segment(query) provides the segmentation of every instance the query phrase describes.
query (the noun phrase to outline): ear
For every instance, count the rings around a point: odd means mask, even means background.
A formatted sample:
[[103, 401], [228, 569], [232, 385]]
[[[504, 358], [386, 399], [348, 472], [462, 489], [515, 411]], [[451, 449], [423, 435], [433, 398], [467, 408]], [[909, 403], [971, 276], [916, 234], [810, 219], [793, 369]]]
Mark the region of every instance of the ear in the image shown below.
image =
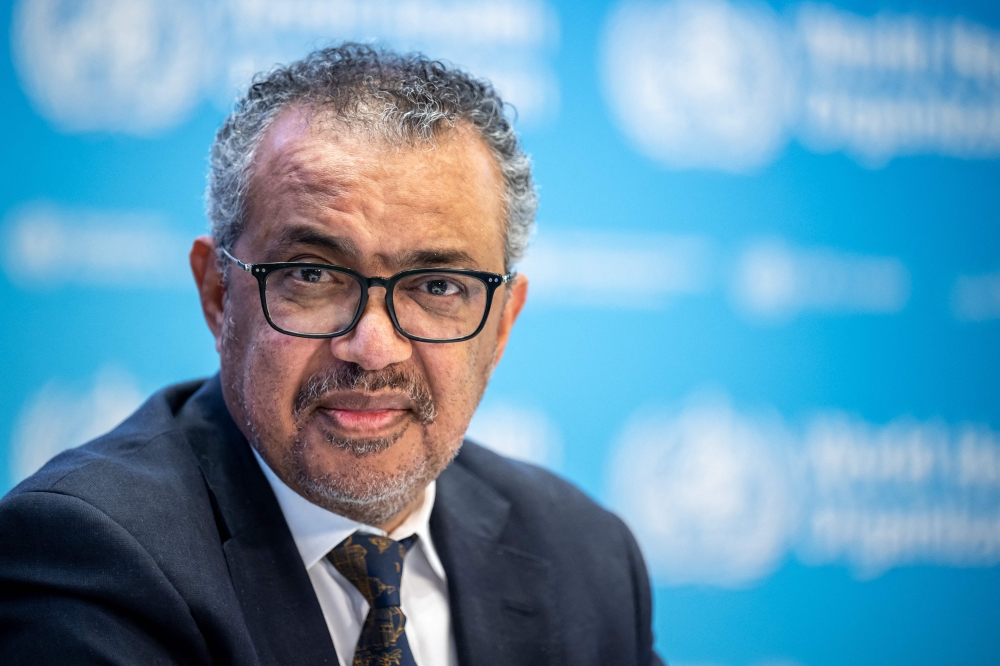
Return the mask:
[[508, 286], [509, 294], [505, 302], [499, 325], [498, 338], [495, 356], [493, 362], [494, 367], [498, 364], [505, 350], [512, 328], [526, 301], [528, 290], [528, 280], [526, 276], [517, 274]]
[[204, 317], [215, 339], [216, 350], [221, 352], [221, 339], [224, 317], [225, 287], [223, 277], [219, 270], [216, 253], [216, 245], [212, 236], [204, 235], [195, 239], [189, 256], [191, 268], [199, 294]]

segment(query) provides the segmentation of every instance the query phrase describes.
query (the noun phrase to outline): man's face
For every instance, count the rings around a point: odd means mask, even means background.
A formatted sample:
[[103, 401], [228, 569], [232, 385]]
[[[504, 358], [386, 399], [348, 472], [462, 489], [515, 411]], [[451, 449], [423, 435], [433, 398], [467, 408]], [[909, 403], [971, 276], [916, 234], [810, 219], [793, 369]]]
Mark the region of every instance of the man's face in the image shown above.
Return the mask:
[[[230, 270], [218, 313], [205, 301], [213, 268], [207, 265], [199, 278], [206, 315], [216, 337], [226, 402], [242, 430], [281, 479], [313, 502], [366, 523], [383, 525], [420, 498], [425, 485], [439, 474], [455, 454], [527, 292], [523, 279], [499, 288], [483, 332], [466, 342], [439, 344], [408, 341], [395, 330], [387, 313], [383, 288], [373, 287], [364, 313], [353, 332], [333, 339], [311, 339], [288, 336], [271, 328], [263, 316], [256, 279], [246, 272]], [[286, 109], [267, 132], [255, 158], [246, 227], [231, 253], [247, 263], [311, 261], [348, 267], [370, 276], [385, 276], [414, 267], [453, 267], [504, 273], [502, 181], [495, 159], [475, 133], [462, 127], [438, 138], [435, 144], [404, 148], [375, 145], [330, 122], [318, 124], [299, 108]]]

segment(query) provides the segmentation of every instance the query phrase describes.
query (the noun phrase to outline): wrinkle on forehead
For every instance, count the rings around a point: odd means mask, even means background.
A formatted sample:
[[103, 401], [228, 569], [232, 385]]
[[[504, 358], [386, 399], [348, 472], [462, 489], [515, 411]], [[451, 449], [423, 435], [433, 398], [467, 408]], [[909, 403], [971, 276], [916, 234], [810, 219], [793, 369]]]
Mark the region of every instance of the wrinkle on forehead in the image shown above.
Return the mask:
[[[290, 195], [289, 201], [305, 200], [328, 206], [334, 204], [350, 208], [348, 194], [360, 176], [366, 169], [366, 165], [349, 151], [323, 150], [323, 142], [316, 141], [317, 134], [310, 124], [308, 115], [301, 108], [293, 107], [283, 112], [268, 130], [257, 152], [248, 200], [252, 210], [281, 195]], [[337, 132], [331, 127], [326, 137], [333, 143], [350, 145], [358, 140], [347, 132]]]
[[[411, 213], [433, 224], [435, 233], [461, 240], [464, 234], [496, 233], [500, 253], [503, 245], [503, 183], [497, 161], [473, 128], [457, 127], [440, 136], [434, 145], [405, 147], [374, 144], [344, 124], [331, 121], [315, 123], [315, 114], [293, 106], [281, 113], [269, 129], [258, 151], [248, 202], [249, 219], [279, 213], [284, 220], [295, 218], [322, 221], [340, 215], [374, 225], [405, 219]], [[273, 210], [280, 205], [284, 210]]]
[[[461, 122], [428, 138], [415, 138], [399, 143], [390, 143], [378, 136], [365, 131], [363, 125], [357, 126], [336, 117], [331, 111], [297, 104], [282, 111], [266, 133], [257, 152], [256, 172], [261, 173], [272, 170], [268, 177], [280, 177], [285, 172], [289, 176], [312, 172], [319, 163], [324, 167], [342, 167], [345, 184], [350, 184], [349, 175], [364, 164], [385, 168], [399, 162], [402, 155], [411, 156], [413, 160], [406, 160], [408, 169], [430, 173], [441, 163], [436, 160], [420, 159], [420, 154], [453, 157], [471, 157], [479, 172], [492, 181], [496, 192], [502, 196], [503, 184], [498, 162], [475, 129], [467, 123]], [[357, 147], [356, 156], [346, 152], [341, 153], [342, 160], [332, 160], [329, 152], [323, 150], [323, 143], [333, 143], [346, 148]], [[275, 161], [283, 161], [285, 169], [276, 169]]]

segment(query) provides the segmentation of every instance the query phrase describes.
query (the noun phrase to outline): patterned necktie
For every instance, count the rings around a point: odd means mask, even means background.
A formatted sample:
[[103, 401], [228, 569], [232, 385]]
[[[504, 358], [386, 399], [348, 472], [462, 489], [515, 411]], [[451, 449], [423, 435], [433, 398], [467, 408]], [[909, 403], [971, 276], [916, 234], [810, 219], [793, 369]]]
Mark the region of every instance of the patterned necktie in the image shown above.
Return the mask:
[[416, 535], [398, 542], [386, 537], [355, 532], [331, 551], [327, 557], [336, 569], [359, 590], [370, 605], [370, 610], [364, 623], [353, 658], [353, 666], [416, 666], [404, 630], [405, 618], [400, 607], [400, 586], [403, 561], [407, 551], [416, 539]]

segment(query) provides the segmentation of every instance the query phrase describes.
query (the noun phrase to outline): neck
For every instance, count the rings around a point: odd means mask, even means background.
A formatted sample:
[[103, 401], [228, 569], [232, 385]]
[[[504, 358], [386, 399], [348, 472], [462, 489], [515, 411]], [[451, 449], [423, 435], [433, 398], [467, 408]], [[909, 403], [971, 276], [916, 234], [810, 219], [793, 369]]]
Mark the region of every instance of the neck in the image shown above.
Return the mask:
[[389, 534], [399, 527], [408, 517], [421, 507], [425, 497], [426, 490], [422, 490], [415, 499], [402, 510], [388, 521], [384, 523], [375, 526]]

